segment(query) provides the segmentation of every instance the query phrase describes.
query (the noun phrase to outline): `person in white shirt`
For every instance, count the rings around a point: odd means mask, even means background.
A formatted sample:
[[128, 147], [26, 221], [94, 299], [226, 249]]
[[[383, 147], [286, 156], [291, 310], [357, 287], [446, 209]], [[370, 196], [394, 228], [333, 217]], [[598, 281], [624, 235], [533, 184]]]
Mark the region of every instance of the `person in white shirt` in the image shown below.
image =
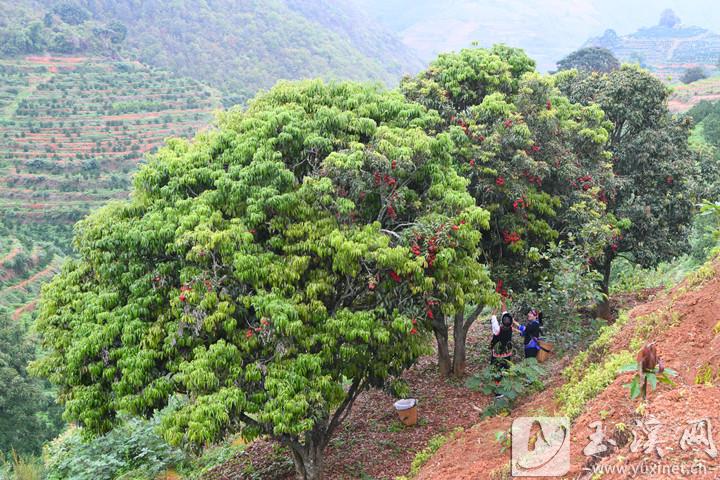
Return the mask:
[[491, 355], [491, 364], [497, 369], [498, 373], [495, 379], [497, 385], [500, 381], [503, 370], [509, 367], [510, 361], [513, 354], [512, 336], [513, 324], [514, 323], [512, 315], [507, 310], [503, 301], [503, 312], [499, 322], [495, 313], [491, 316], [492, 338], [490, 343]]

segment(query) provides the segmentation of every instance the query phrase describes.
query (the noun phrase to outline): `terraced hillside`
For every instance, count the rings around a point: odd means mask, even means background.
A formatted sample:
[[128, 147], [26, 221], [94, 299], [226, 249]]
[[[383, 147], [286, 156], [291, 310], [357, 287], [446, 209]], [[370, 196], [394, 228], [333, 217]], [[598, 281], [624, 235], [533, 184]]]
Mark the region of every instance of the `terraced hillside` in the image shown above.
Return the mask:
[[22, 240], [0, 228], [0, 313], [7, 313], [14, 321], [20, 321], [33, 312], [36, 305], [36, 300], [42, 284], [58, 271], [62, 263], [63, 258], [56, 247], [51, 242], [40, 242], [36, 243], [26, 238]]
[[716, 101], [720, 99], [720, 76], [716, 76], [696, 81], [686, 85], [681, 84], [673, 86], [673, 92], [669, 99], [669, 107], [672, 112], [685, 112], [701, 101]]
[[[209, 122], [213, 110], [220, 106], [219, 99], [213, 91], [193, 80], [177, 77], [131, 62], [115, 62], [92, 58], [31, 56], [15, 59], [0, 59], [0, 210], [4, 224], [20, 228], [35, 238], [55, 237], [90, 210], [110, 199], [124, 197], [128, 189], [131, 171], [147, 152], [151, 152], [170, 136], [190, 136]], [[63, 238], [49, 238], [63, 248], [68, 246], [67, 235], [60, 234]]]
[[619, 35], [612, 29], [606, 30], [602, 36], [589, 39], [584, 46], [595, 46], [610, 49], [621, 61], [638, 63], [652, 71], [661, 78], [671, 77], [677, 79], [690, 67], [701, 66], [708, 74], [717, 71], [720, 57], [720, 35], [707, 29], [695, 26], [685, 26], [679, 23], [668, 25], [661, 22], [659, 25], [643, 28], [629, 35]]

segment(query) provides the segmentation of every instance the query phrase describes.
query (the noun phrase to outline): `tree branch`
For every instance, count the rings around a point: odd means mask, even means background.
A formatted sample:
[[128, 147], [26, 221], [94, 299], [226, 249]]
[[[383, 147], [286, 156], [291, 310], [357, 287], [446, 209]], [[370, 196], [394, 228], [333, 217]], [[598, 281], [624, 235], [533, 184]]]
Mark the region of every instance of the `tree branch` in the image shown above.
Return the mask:
[[484, 307], [484, 305], [478, 305], [469, 316], [465, 320], [463, 327], [464, 331], [466, 334], [470, 327], [475, 321], [481, 313]]
[[367, 384], [367, 380], [364, 379], [359, 381], [357, 380], [352, 384], [347, 394], [345, 399], [335, 412], [327, 428], [325, 437], [321, 448], [325, 448], [335, 430], [345, 419], [349, 413], [353, 404], [356, 399], [358, 394], [364, 390]]

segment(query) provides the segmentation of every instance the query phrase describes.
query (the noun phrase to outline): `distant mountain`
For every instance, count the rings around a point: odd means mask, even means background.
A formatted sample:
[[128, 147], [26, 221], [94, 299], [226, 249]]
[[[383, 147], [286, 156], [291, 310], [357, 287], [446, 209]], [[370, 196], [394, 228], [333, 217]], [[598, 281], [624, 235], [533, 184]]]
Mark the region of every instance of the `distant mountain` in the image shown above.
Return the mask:
[[587, 41], [584, 46], [596, 46], [610, 49], [620, 60], [639, 63], [659, 75], [677, 78], [689, 67], [701, 66], [709, 73], [717, 69], [720, 61], [720, 35], [702, 27], [681, 25], [679, 18], [670, 11], [666, 11], [657, 25], [640, 29], [632, 34], [619, 36], [613, 29], [607, 30], [602, 36], [593, 38]]
[[254, 95], [257, 90], [270, 88], [278, 79], [295, 79], [309, 77], [374, 81], [394, 85], [404, 73], [414, 73], [422, 68], [422, 63], [401, 41], [343, 0], [179, 0], [170, 2], [162, 0], [80, 0], [79, 4], [96, 20], [120, 22], [129, 29], [125, 46], [130, 53], [144, 63], [163, 68], [209, 83], [232, 96], [234, 101], [242, 101]]
[[469, 47], [475, 41], [485, 48], [499, 42], [522, 48], [536, 61], [540, 71], [555, 71], [557, 61], [578, 48], [590, 37], [601, 36], [606, 29], [612, 28], [620, 34], [637, 30], [638, 26], [654, 24], [663, 7], [670, 6], [689, 24], [701, 25], [720, 32], [720, 11], [717, 7], [717, 0], [665, 0], [661, 3], [654, 0], [526, 0], [353, 0], [357, 5], [386, 25], [427, 62], [433, 59], [438, 53]]
[[269, 89], [277, 80], [313, 77], [381, 82], [394, 87], [403, 74], [418, 72], [424, 65], [408, 47], [376, 21], [372, 20], [346, 0], [75, 0], [60, 2], [53, 0], [0, 0], [0, 56], [49, 53], [105, 55], [113, 59], [136, 60], [208, 83], [224, 92], [226, 104], [243, 101], [251, 97], [260, 89]]

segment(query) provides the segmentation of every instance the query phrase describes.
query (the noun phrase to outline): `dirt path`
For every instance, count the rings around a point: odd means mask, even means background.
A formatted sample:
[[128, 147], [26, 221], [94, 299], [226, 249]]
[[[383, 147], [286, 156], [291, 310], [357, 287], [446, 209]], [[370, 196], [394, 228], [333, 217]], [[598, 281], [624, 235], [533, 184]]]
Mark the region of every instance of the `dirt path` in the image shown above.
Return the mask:
[[36, 273], [30, 277], [14, 285], [8, 287], [0, 291], [0, 298], [9, 293], [13, 291], [19, 290], [24, 288], [28, 285], [34, 283], [39, 280], [47, 276], [53, 275], [59, 271], [58, 267], [52, 263], [46, 267], [42, 270]]
[[22, 251], [23, 250], [19, 247], [14, 247], [9, 253], [2, 258], [0, 260], [0, 265], [2, 265], [9, 261], [10, 261]]
[[37, 305], [37, 300], [34, 300], [16, 309], [13, 313], [11, 317], [13, 321], [18, 321], [23, 314], [28, 313], [34, 311]]

